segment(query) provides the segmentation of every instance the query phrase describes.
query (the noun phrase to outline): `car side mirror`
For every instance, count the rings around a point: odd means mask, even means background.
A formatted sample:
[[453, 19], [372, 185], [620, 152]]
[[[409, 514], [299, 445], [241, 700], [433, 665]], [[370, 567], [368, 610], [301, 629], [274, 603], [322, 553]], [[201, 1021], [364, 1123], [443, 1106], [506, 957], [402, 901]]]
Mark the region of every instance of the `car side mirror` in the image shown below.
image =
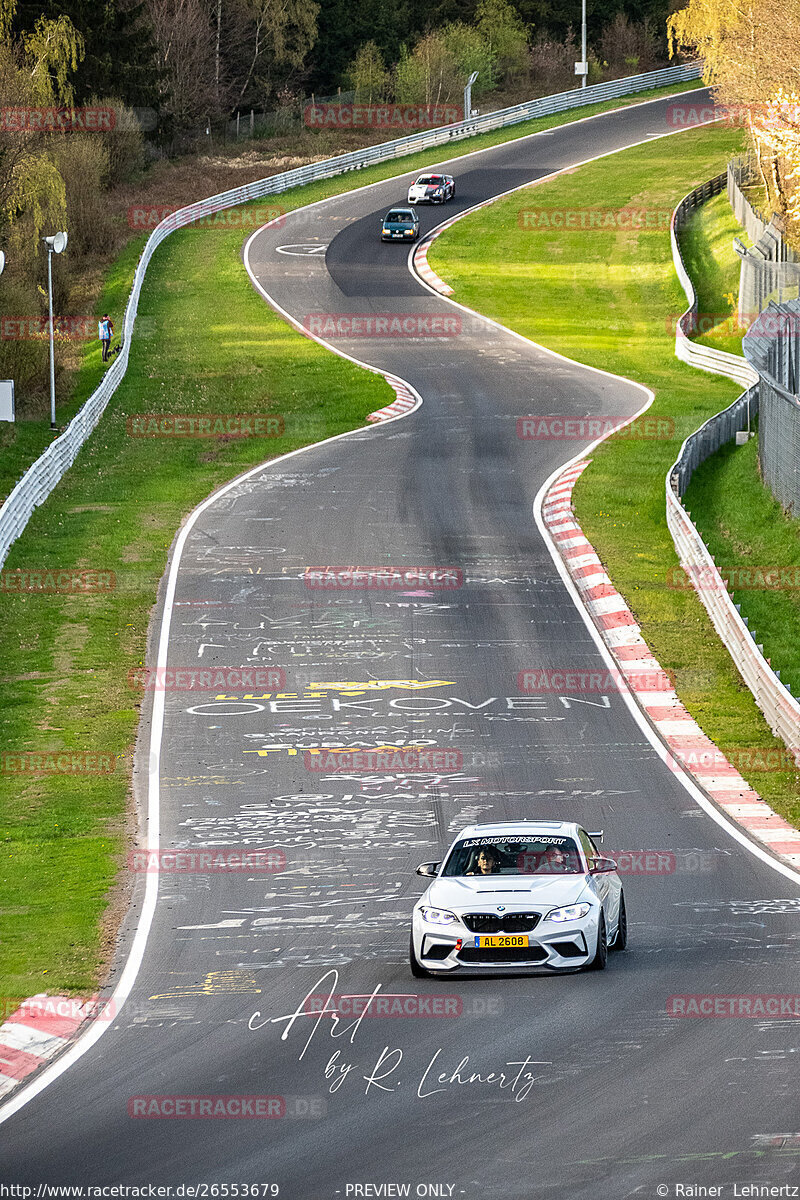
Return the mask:
[[417, 875], [429, 877], [436, 876], [441, 865], [441, 862], [427, 862], [419, 865], [416, 870]]
[[596, 858], [590, 867], [590, 874], [604, 874], [616, 871], [617, 867], [617, 862], [609, 858]]

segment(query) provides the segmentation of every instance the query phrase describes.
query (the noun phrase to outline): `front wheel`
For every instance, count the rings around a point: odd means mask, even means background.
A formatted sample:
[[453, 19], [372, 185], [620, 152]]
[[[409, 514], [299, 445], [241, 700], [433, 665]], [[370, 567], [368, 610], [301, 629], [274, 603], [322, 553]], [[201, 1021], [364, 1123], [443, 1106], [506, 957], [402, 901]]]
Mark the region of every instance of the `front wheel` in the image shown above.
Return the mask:
[[617, 933], [609, 949], [616, 952], [625, 950], [627, 945], [628, 933], [626, 909], [625, 904], [624, 893], [620, 894], [620, 904]]
[[601, 913], [598, 932], [597, 947], [595, 955], [592, 961], [586, 966], [585, 970], [605, 970], [607, 963], [608, 947], [606, 929], [604, 915]]
[[419, 962], [415, 953], [413, 932], [410, 937], [409, 954], [409, 961], [411, 973], [414, 978], [429, 978], [430, 974]]

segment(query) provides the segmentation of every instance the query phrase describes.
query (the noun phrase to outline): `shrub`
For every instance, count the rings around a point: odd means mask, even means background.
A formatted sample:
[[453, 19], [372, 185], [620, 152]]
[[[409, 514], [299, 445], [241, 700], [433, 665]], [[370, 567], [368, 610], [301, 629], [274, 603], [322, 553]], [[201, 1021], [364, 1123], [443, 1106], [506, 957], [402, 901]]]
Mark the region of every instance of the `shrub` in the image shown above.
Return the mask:
[[114, 226], [105, 196], [109, 174], [109, 154], [100, 137], [93, 134], [71, 136], [54, 142], [52, 153], [66, 188], [67, 227], [70, 247], [77, 256], [110, 252], [114, 246]]

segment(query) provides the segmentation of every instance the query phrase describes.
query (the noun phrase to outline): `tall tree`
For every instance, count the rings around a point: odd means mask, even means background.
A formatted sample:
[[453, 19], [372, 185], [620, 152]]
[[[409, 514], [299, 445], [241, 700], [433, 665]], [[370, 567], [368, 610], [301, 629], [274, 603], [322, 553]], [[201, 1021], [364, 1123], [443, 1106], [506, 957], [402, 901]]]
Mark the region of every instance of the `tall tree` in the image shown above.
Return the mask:
[[398, 62], [403, 43], [409, 41], [415, 30], [410, 19], [409, 0], [400, 0], [390, 5], [383, 0], [362, 0], [355, 5], [349, 0], [320, 0], [318, 20], [318, 34], [312, 61], [312, 84], [317, 92], [334, 92], [343, 82], [355, 51], [368, 41], [374, 41], [387, 63]]
[[704, 79], [713, 86], [717, 99], [732, 107], [735, 121], [747, 125], [757, 152], [762, 177], [774, 208], [789, 214], [796, 223], [794, 234], [800, 241], [800, 124], [797, 115], [800, 110], [800, 0], [782, 0], [779, 14], [770, 0], [749, 0], [745, 5], [736, 0], [689, 0], [688, 4], [669, 18], [670, 51], [689, 50], [704, 59]]
[[[80, 104], [94, 95], [117, 95], [133, 108], [155, 107], [158, 101], [158, 77], [155, 46], [143, 3], [136, 0], [47, 0], [47, 14], [50, 20], [67, 17], [83, 39], [84, 54], [79, 75], [74, 80], [75, 101]], [[20, 0], [11, 29], [18, 34], [32, 32], [42, 12], [41, 0]]]

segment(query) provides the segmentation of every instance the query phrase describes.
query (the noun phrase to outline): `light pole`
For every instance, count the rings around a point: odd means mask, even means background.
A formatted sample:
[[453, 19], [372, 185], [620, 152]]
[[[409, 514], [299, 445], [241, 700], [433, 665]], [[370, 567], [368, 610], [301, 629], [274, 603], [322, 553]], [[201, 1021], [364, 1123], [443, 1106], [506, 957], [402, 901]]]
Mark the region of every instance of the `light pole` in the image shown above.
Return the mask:
[[581, 76], [581, 89], [587, 86], [588, 67], [587, 56], [587, 27], [586, 0], [582, 0], [581, 50], [581, 61], [575, 63], [575, 74]]
[[471, 94], [472, 86], [478, 77], [479, 71], [474, 71], [470, 76], [464, 90], [464, 112], [463, 116], [465, 121], [469, 119], [471, 115]]
[[43, 238], [48, 250], [48, 277], [50, 372], [51, 426], [52, 431], [56, 429], [54, 349], [54, 329], [53, 306], [52, 277], [52, 256], [53, 252], [60, 254], [66, 248], [68, 237], [67, 232], [58, 232], [57, 234]]

